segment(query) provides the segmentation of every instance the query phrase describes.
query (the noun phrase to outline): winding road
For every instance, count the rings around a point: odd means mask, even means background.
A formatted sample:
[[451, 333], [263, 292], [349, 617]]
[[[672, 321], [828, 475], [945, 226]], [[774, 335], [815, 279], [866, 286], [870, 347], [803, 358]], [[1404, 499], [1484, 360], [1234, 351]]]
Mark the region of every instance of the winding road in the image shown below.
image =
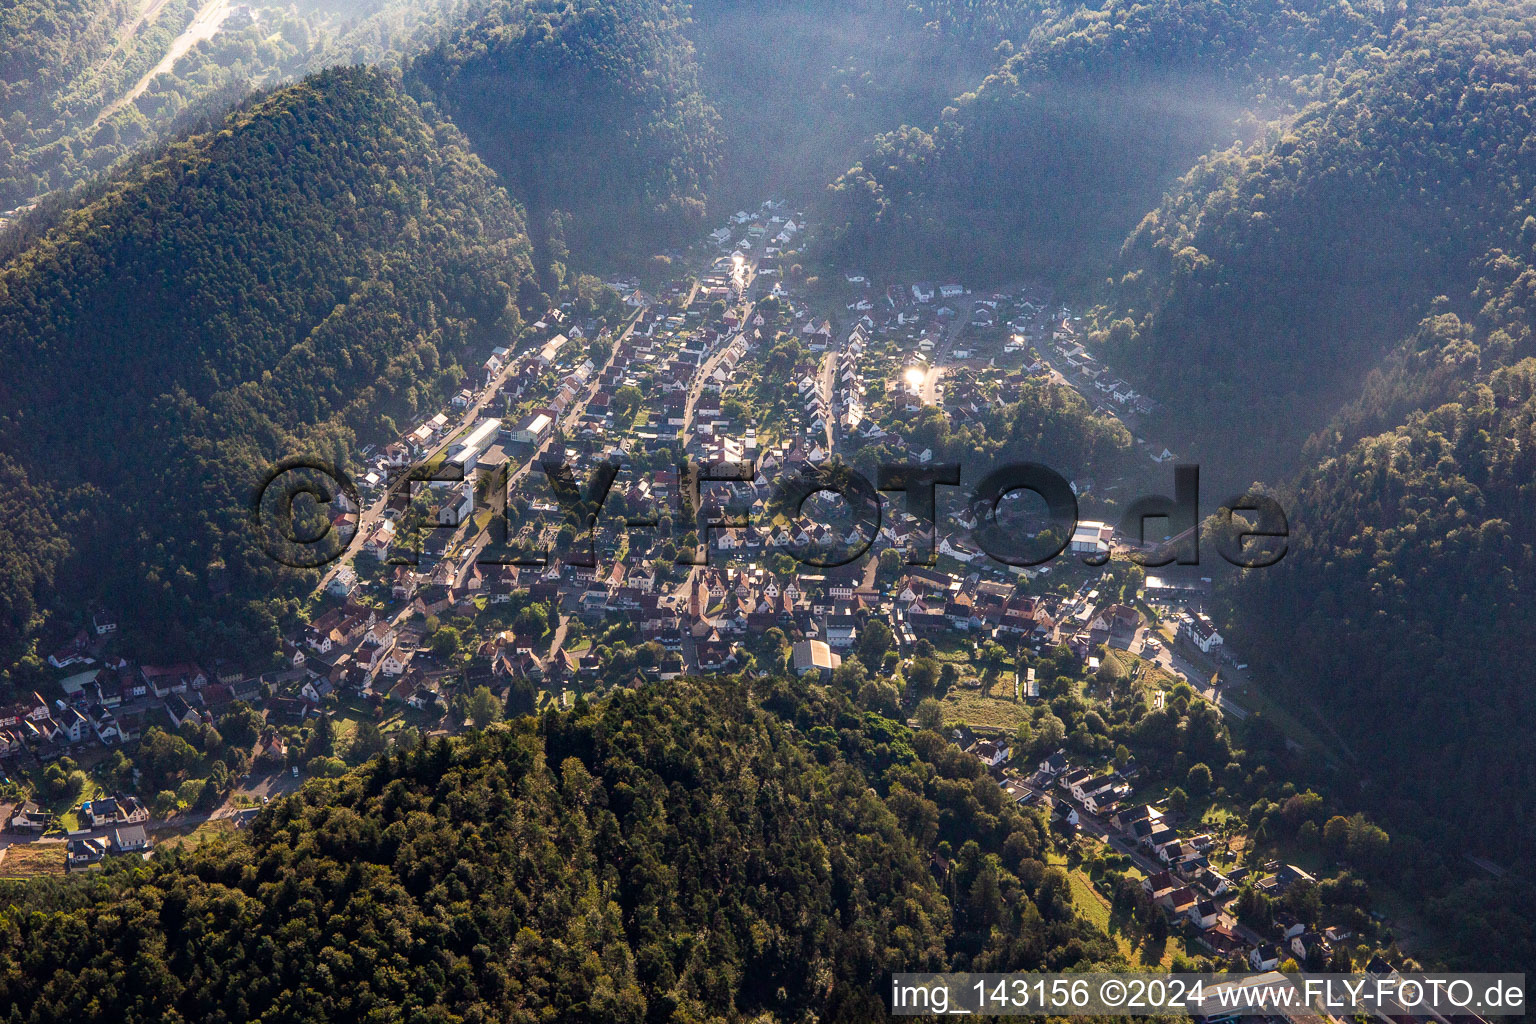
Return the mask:
[[[127, 92], [107, 106], [97, 115], [96, 124], [104, 121], [141, 96], [156, 77], [172, 69], [177, 61], [196, 45], [214, 36], [232, 12], [229, 0], [208, 0], [187, 27], [172, 43], [165, 56]], [[167, 0], [154, 0], [140, 15], [125, 32], [125, 36], [131, 36], [159, 14]]]

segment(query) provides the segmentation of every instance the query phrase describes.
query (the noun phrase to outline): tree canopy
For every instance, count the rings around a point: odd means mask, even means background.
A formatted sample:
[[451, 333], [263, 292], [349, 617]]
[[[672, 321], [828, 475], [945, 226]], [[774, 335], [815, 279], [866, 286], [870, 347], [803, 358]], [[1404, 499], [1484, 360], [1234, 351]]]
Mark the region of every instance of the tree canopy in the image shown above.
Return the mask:
[[[0, 999], [30, 1021], [241, 1021], [274, 1014], [305, 1021], [383, 1019], [629, 1020], [866, 1017], [878, 1012], [881, 981], [891, 969], [1055, 969], [1117, 957], [1112, 942], [1074, 915], [1065, 871], [1044, 865], [1042, 821], [1008, 802], [977, 761], [930, 733], [918, 734], [821, 690], [776, 680], [757, 693], [734, 679], [671, 683], [454, 740], [434, 739], [272, 803], [239, 838], [85, 878], [7, 886], [0, 921]], [[950, 870], [936, 878], [929, 860], [941, 842], [956, 848]]]
[[[528, 244], [519, 212], [449, 126], [428, 121], [383, 71], [332, 71], [247, 103], [214, 131], [185, 140], [116, 178], [98, 198], [67, 214], [57, 227], [0, 269], [0, 444], [15, 462], [5, 472], [44, 495], [27, 514], [0, 522], [1, 543], [36, 552], [6, 572], [11, 624], [50, 581], [77, 601], [100, 599], [162, 642], [198, 637], [233, 651], [271, 653], [283, 602], [303, 592], [307, 574], [279, 567], [252, 542], [246, 521], [248, 505], [267, 468], [279, 457], [309, 453], [345, 467], [360, 438], [379, 440], [417, 411], [438, 407], [470, 342], [516, 335], [522, 320], [517, 298], [531, 278]], [[59, 566], [64, 548], [40, 520], [49, 508], [74, 558]]]

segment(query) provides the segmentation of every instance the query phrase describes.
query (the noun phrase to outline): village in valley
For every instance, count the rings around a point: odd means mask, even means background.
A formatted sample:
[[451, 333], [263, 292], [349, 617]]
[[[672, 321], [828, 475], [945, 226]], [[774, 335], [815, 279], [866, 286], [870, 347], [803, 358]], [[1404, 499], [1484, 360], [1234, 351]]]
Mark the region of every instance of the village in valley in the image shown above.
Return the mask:
[[[859, 688], [864, 702], [917, 726], [938, 729], [987, 766], [1003, 798], [1041, 809], [1058, 832], [1079, 900], [1128, 913], [1138, 957], [1148, 964], [1196, 954], [1269, 969], [1290, 958], [1317, 969], [1374, 921], [1356, 912], [1322, 923], [1285, 909], [1286, 891], [1318, 879], [1299, 863], [1252, 857], [1241, 814], [1219, 797], [1235, 764], [1177, 761], [1200, 784], [1147, 786], [1136, 753], [1104, 739], [1105, 717], [1197, 711], [1217, 723], [1274, 713], [1211, 617], [1211, 581], [1184, 567], [1142, 568], [1112, 521], [1128, 493], [1171, 489], [1174, 453], [1140, 433], [1157, 404], [1098, 363], [1080, 341], [1081, 320], [1044, 285], [973, 291], [960, 283], [880, 282], [854, 271], [830, 281], [809, 276], [796, 259], [810, 226], [801, 212], [775, 200], [736, 215], [689, 251], [547, 312], [522, 339], [490, 351], [440, 411], [358, 454], [355, 506], [341, 493], [327, 513], [348, 551], [325, 568], [306, 620], [291, 630], [274, 664], [130, 662], [111, 609], [91, 609], [86, 627], [46, 658], [58, 684], [0, 712], [6, 841], [0, 876], [47, 855], [46, 870], [84, 868], [114, 854], [148, 855], [157, 842], [242, 826], [265, 800], [396, 745], [598, 697], [614, 688], [702, 673], [787, 672]], [[968, 506], [969, 486], [1008, 453], [1005, 411], [1048, 387], [1071, 390], [1090, 414], [1131, 437], [1125, 479], [1094, 479], [1087, 467], [1062, 464], [1083, 512], [1061, 556], [1034, 566], [1012, 566], [989, 556], [975, 537], [985, 512]], [[964, 485], [940, 489], [935, 523], [923, 523], [894, 492], [879, 501], [872, 534], [847, 500], [823, 491], [785, 503], [783, 481], [853, 470], [874, 482], [881, 466], [962, 464]], [[1266, 895], [1264, 915], [1236, 907], [1241, 892]], [[1286, 745], [1313, 742], [1281, 715]]]

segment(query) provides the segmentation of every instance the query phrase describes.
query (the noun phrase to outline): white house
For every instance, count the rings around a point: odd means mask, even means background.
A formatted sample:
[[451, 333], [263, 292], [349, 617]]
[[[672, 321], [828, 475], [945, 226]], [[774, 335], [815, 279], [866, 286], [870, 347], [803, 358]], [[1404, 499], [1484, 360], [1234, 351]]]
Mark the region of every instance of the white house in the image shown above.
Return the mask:
[[1073, 797], [1081, 802], [1085, 802], [1090, 798], [1113, 787], [1118, 780], [1118, 776], [1112, 772], [1107, 774], [1098, 776], [1092, 776], [1073, 782], [1070, 786], [1070, 791]]
[[941, 541], [939, 548], [940, 552], [963, 563], [969, 563], [981, 555], [980, 550], [958, 537], [952, 536], [946, 536]]
[[857, 630], [855, 624], [850, 620], [845, 622], [829, 621], [826, 628], [826, 642], [833, 650], [847, 649], [852, 647], [857, 640]]
[[410, 663], [414, 652], [401, 649], [398, 645], [392, 645], [381, 661], [380, 672], [388, 676], [397, 676], [403, 674]]
[[355, 589], [358, 581], [358, 576], [351, 566], [341, 565], [327, 586], [327, 590], [331, 595], [341, 598], [345, 598], [351, 595]]
[[1215, 648], [1223, 644], [1223, 639], [1207, 615], [1201, 613], [1195, 613], [1190, 619], [1186, 620], [1185, 632], [1193, 644], [1204, 653], [1209, 654]]
[[1211, 928], [1219, 922], [1220, 916], [1220, 907], [1214, 900], [1204, 899], [1193, 905], [1186, 912], [1190, 922], [1202, 931]]
[[1250, 951], [1249, 960], [1252, 969], [1256, 971], [1270, 971], [1275, 969], [1280, 961], [1280, 951], [1274, 944], [1264, 943]]
[[382, 561], [386, 555], [390, 546], [394, 539], [395, 530], [393, 522], [389, 520], [381, 520], [363, 544], [362, 551]]
[[980, 742], [972, 751], [989, 767], [995, 767], [1008, 760], [1011, 755], [1011, 749], [1004, 740]]
[[136, 852], [149, 849], [152, 843], [142, 823], [115, 829], [112, 834], [112, 849], [118, 853]]

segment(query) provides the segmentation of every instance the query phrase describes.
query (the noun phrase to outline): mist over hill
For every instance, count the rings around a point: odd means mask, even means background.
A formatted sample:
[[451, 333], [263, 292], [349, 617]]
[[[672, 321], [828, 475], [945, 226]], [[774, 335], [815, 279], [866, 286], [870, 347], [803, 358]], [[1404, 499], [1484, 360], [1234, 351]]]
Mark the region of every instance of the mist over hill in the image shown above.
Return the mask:
[[657, 0], [626, 0], [597, 7], [560, 4], [548, 9], [519, 2], [498, 3], [443, 44], [412, 62], [409, 78], [416, 91], [441, 105], [526, 207], [541, 232], [552, 215], [561, 222], [547, 229], [580, 253], [609, 253], [667, 242], [703, 225], [707, 190], [719, 155], [717, 116], [698, 86], [698, 72], [680, 14]]
[[[358, 758], [257, 815], [248, 838], [67, 881], [0, 889], [0, 1000], [40, 1020], [245, 1020], [269, 1006], [296, 1020], [864, 1020], [879, 1015], [873, 984], [893, 968], [1050, 969], [1127, 962], [1134, 952], [1089, 920], [1125, 853], [1079, 858], [953, 739], [995, 684], [1024, 708], [1025, 672], [1040, 668], [1046, 696], [989, 729], [1027, 772], [1059, 747], [1107, 774], [1146, 767], [1164, 803], [1205, 797], [1210, 828], [1299, 851], [1336, 875], [1300, 897], [1244, 895], [1244, 925], [1295, 912], [1372, 927], [1367, 889], [1392, 885], [1449, 922], [1456, 964], [1521, 963], [1530, 954], [1536, 763], [1529, 742], [1536, 398], [1536, 15], [1528, 2], [854, 0], [836, 6], [802, 0], [369, 0], [289, 6], [20, 2], [0, 17], [0, 268], [0, 704], [55, 680], [42, 658], [104, 603], [148, 658], [228, 657], [268, 668], [317, 618], [316, 573], [278, 567], [250, 541], [250, 487], [277, 458], [300, 453], [345, 465], [443, 410], [470, 406], [489, 352], [520, 358], [565, 335], [567, 366], [544, 357], [530, 376], [610, 403], [567, 418], [539, 391], [496, 394], [497, 415], [546, 416], [550, 452], [623, 456], [642, 468], [624, 509], [651, 503], [710, 401], [709, 456], [737, 443], [854, 449], [849, 461], [1075, 459], [1082, 507], [1119, 511], [1164, 444], [1201, 468], [1205, 500], [1258, 484], [1291, 515], [1290, 554], [1272, 570], [1218, 576], [1208, 607], [1272, 704], [1229, 733], [1216, 686], [1151, 689], [1157, 655], [1126, 663], [979, 630], [982, 569], [949, 553], [953, 588], [910, 583], [899, 554], [842, 587], [794, 639], [829, 636], [828, 606], [863, 631], [827, 687], [785, 680], [791, 627], [726, 587], [700, 593], [671, 536], [648, 550], [653, 622], [696, 602], [741, 614], [668, 647], [647, 635], [633, 594], [615, 635], [527, 585], [482, 578], [461, 546], [444, 561], [487, 589], [416, 616], [439, 678], [509, 685], [510, 724]], [[594, 678], [550, 650], [569, 638], [606, 671], [604, 700], [517, 718], [535, 646], [550, 654], [552, 703]], [[754, 648], [742, 676], [629, 687], [702, 646]], [[1054, 341], [1107, 369], [1106, 386], [1154, 399], [1137, 418], [1057, 371]], [[1060, 576], [986, 579], [998, 601], [1074, 603], [1097, 584]], [[943, 651], [898, 630], [912, 603], [968, 633]], [[395, 616], [437, 581], [379, 575], [369, 610]], [[1119, 565], [1106, 601], [1141, 623], [1146, 573]], [[647, 348], [609, 375], [604, 365], [631, 315]], [[1133, 878], [1114, 894], [1114, 928], [1151, 905]], [[861, 316], [901, 328], [843, 356]], [[971, 324], [998, 339], [997, 355], [953, 355]], [[1496, 858], [1508, 872], [1468, 875], [1469, 854]], [[795, 433], [789, 415], [819, 403], [820, 424]], [[1472, 849], [1449, 842], [1470, 820], [1485, 823]], [[1301, 746], [1274, 719], [1319, 725]], [[489, 616], [491, 581], [518, 595]], [[907, 301], [929, 279], [967, 285]]]

